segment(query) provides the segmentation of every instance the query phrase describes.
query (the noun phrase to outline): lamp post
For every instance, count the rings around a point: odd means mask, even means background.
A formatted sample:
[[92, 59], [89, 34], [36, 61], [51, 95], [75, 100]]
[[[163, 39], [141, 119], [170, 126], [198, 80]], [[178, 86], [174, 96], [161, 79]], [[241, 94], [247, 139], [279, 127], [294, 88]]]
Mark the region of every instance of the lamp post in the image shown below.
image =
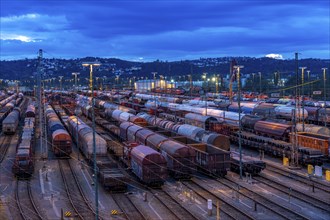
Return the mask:
[[63, 76], [59, 76], [60, 80], [60, 104], [62, 104], [62, 82]]
[[301, 88], [302, 92], [301, 91], [302, 99], [302, 111], [303, 115], [302, 119], [303, 125], [302, 123], [303, 133], [305, 130], [304, 115], [304, 70], [308, 67], [300, 67], [300, 68], [302, 71], [302, 90]]
[[75, 91], [77, 94], [78, 89], [77, 91], [77, 76], [81, 73], [77, 72], [73, 72], [72, 74], [75, 78]]
[[95, 133], [95, 121], [94, 108], [94, 104], [95, 100], [94, 99], [93, 80], [93, 66], [95, 66], [96, 67], [102, 65], [98, 62], [84, 62], [82, 65], [85, 67], [89, 67], [90, 69], [90, 85], [92, 97], [92, 120], [93, 138], [93, 151], [94, 169], [94, 175], [95, 193], [95, 204], [96, 208], [95, 212], [96, 214], [95, 219], [98, 220], [99, 211], [98, 208], [98, 188], [97, 171], [96, 156], [96, 152]]
[[239, 164], [240, 172], [240, 179], [242, 179], [242, 174], [243, 176], [242, 169], [242, 154], [241, 137], [241, 108], [240, 101], [241, 97], [240, 78], [240, 69], [245, 67], [243, 66], [234, 66], [235, 69], [237, 69], [237, 80], [238, 100], [239, 122], [239, 152], [240, 160]]
[[323, 72], [324, 90], [323, 88], [324, 92], [324, 122], [325, 128], [327, 124], [327, 120], [326, 107], [326, 72], [327, 68], [322, 68]]

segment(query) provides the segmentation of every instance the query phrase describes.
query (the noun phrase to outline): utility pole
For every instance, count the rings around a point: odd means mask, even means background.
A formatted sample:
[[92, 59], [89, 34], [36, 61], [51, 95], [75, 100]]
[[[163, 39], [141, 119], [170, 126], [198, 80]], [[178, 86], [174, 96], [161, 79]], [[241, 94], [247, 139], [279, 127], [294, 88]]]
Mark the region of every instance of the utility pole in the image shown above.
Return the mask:
[[243, 66], [234, 66], [235, 69], [237, 69], [237, 84], [238, 96], [238, 100], [239, 122], [239, 155], [240, 159], [239, 163], [240, 177], [241, 180], [243, 178], [242, 167], [242, 153], [241, 136], [241, 107], [240, 102], [241, 96], [240, 79], [240, 69], [245, 67]]
[[303, 132], [305, 131], [305, 127], [304, 116], [304, 70], [308, 67], [300, 67], [300, 68], [302, 71], [302, 76], [301, 80], [302, 78], [302, 84], [301, 82], [302, 86], [302, 93], [301, 91], [302, 99], [302, 115], [303, 113], [302, 117], [302, 121], [303, 125], [302, 123]]
[[95, 99], [94, 99], [93, 80], [93, 66], [100, 66], [101, 64], [97, 62], [89, 62], [87, 63], [83, 63], [82, 65], [86, 67], [87, 65], [90, 69], [90, 86], [92, 98], [92, 120], [93, 140], [93, 159], [94, 171], [94, 175], [95, 195], [95, 205], [96, 207], [95, 212], [96, 214], [95, 219], [98, 220], [99, 218], [99, 212], [98, 193], [98, 183], [97, 170], [96, 155], [96, 151], [95, 128], [95, 120], [94, 105]]
[[42, 101], [41, 88], [41, 84], [42, 66], [43, 53], [42, 49], [39, 49], [38, 55], [38, 59], [37, 76], [37, 86], [38, 90], [37, 95], [39, 109], [39, 128], [40, 134], [39, 139], [40, 147], [42, 154], [42, 159], [45, 159], [45, 154], [43, 147], [43, 125], [42, 127], [43, 122], [42, 111], [43, 111], [42, 106]]

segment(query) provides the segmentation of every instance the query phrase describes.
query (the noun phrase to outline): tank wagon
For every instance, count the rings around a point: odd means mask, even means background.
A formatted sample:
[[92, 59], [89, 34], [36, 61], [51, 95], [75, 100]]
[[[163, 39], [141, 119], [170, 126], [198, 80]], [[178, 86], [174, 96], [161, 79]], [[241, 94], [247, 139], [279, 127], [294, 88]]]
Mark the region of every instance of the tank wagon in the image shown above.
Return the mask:
[[30, 104], [30, 106], [29, 104], [25, 113], [25, 117], [35, 117], [36, 111], [35, 105], [34, 104]]
[[304, 131], [303, 129], [303, 125], [299, 123], [299, 124], [296, 125], [296, 128], [298, 132], [304, 132], [311, 133], [315, 134], [320, 135], [330, 136], [330, 129], [326, 127], [322, 126], [320, 126], [309, 124], [305, 124], [304, 127]]
[[274, 109], [276, 117], [281, 118], [287, 119], [288, 120], [292, 120], [295, 114], [297, 119], [300, 120], [305, 120], [308, 118], [308, 114], [307, 110], [299, 109], [295, 109], [295, 107], [289, 106], [278, 106]]
[[4, 134], [14, 134], [16, 132], [18, 125], [20, 117], [20, 112], [21, 112], [20, 108], [16, 107], [15, 107], [12, 112], [9, 113], [7, 117], [3, 120], [2, 125], [2, 129]]
[[322, 125], [326, 122], [329, 126], [330, 124], [330, 108], [312, 107], [305, 107], [306, 111], [307, 109], [308, 115], [307, 120], [308, 122], [320, 125]]
[[130, 161], [132, 170], [135, 175], [144, 183], [151, 186], [162, 186], [165, 181], [167, 177], [167, 169], [166, 167], [167, 163], [163, 155], [149, 147], [142, 145], [138, 145], [140, 146], [133, 147], [130, 152]]
[[34, 169], [34, 162], [33, 158], [34, 150], [34, 136], [35, 118], [31, 117], [26, 117], [24, 123], [23, 131], [20, 140], [21, 140], [18, 145], [16, 151], [15, 159], [13, 164], [12, 171], [14, 175], [20, 178], [26, 178], [30, 177], [33, 173]]
[[61, 121], [53, 109], [49, 104], [45, 109], [45, 113], [47, 120], [47, 125], [49, 137], [51, 141], [52, 150], [56, 156], [63, 157], [68, 157], [72, 152], [72, 141], [71, 137], [63, 125]]

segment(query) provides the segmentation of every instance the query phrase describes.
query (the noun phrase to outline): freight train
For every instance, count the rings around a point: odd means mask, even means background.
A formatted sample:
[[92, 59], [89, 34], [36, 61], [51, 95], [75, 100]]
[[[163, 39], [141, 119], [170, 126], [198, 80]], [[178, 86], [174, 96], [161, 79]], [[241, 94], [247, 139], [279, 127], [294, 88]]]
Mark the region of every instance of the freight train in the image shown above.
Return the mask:
[[[230, 141], [228, 136], [222, 135], [214, 132], [208, 131], [203, 128], [188, 124], [175, 123], [171, 121], [158, 118], [157, 117], [155, 121], [155, 117], [144, 113], [139, 113], [138, 116], [145, 118], [149, 124], [154, 124], [165, 129], [187, 137], [192, 139], [196, 141], [211, 145], [226, 151], [230, 152]], [[259, 174], [266, 166], [265, 162], [247, 157], [243, 155], [243, 173], [249, 173], [253, 175]], [[195, 123], [200, 121], [200, 125], [203, 121], [204, 126], [201, 127], [207, 127], [207, 124], [211, 121], [213, 121], [212, 117], [199, 115], [189, 115], [189, 121]], [[231, 170], [238, 172], [237, 168], [237, 164], [239, 164], [239, 159], [231, 152]], [[167, 117], [170, 116], [166, 114]]]
[[[122, 122], [120, 125], [120, 135], [122, 139], [136, 142], [147, 145], [161, 152], [166, 155], [171, 156], [166, 160], [169, 160], [171, 165], [169, 168], [170, 174], [176, 178], [190, 178], [191, 173], [196, 169], [186, 169], [190, 166], [192, 168], [197, 166], [197, 168], [217, 176], [224, 176], [230, 168], [230, 153], [225, 150], [213, 146], [208, 144], [199, 144], [198, 142], [188, 138], [174, 133], [170, 133], [155, 127], [149, 126], [144, 129], [138, 130], [142, 127], [129, 122]], [[118, 135], [118, 132], [114, 126], [107, 123], [102, 119], [98, 119], [95, 121], [111, 132]], [[182, 165], [175, 169], [172, 165], [177, 161], [181, 161]], [[114, 151], [118, 152], [115, 148]], [[211, 141], [212, 138], [208, 139]]]
[[12, 171], [14, 175], [20, 178], [26, 178], [30, 177], [33, 173], [34, 169], [34, 147], [35, 141], [34, 143], [35, 125], [35, 117], [25, 117], [23, 130], [18, 143], [16, 151], [15, 159], [13, 164]]
[[[116, 163], [110, 159], [107, 155], [107, 143], [102, 137], [95, 133], [95, 145], [96, 161], [98, 173], [98, 178], [105, 189], [112, 191], [125, 191], [127, 188], [127, 180], [125, 175], [121, 171], [118, 167]], [[62, 120], [65, 121], [69, 132], [73, 138], [78, 147], [87, 160], [91, 165], [94, 163], [93, 156], [93, 130], [86, 124], [80, 119], [75, 116], [68, 117], [64, 115], [59, 106], [54, 107], [58, 114], [62, 116]]]
[[[47, 122], [47, 128], [51, 146], [51, 148], [55, 155], [59, 157], [68, 157], [72, 152], [72, 141], [71, 137], [63, 125], [61, 121], [53, 109], [51, 105], [46, 105], [45, 108], [45, 114]], [[32, 114], [31, 110], [29, 108], [27, 113]]]
[[[147, 121], [149, 125], [154, 125], [171, 132], [170, 136], [181, 136], [181, 138], [177, 138], [176, 140], [188, 145], [195, 150], [197, 167], [205, 171], [213, 173], [214, 175], [225, 176], [230, 167], [230, 160], [229, 151], [230, 145], [229, 138], [223, 135], [212, 132], [207, 132], [200, 128], [187, 125], [182, 125], [155, 117], [144, 113], [140, 113], [135, 116], [130, 113], [130, 117], [117, 117], [122, 114], [126, 116], [127, 112], [124, 112], [117, 109], [119, 105], [111, 104], [107, 104], [107, 108], [105, 110], [105, 117], [109, 120], [113, 119], [113, 120], [122, 122], [126, 120], [144, 126], [147, 124], [140, 119], [143, 118]], [[256, 166], [257, 163], [253, 160], [250, 164], [246, 158], [243, 171], [255, 174], [260, 173], [265, 167], [265, 163], [261, 162], [262, 166]], [[83, 113], [88, 115], [86, 105], [81, 105]], [[96, 100], [100, 108], [105, 102]], [[162, 135], [168, 135], [168, 132], [158, 131], [159, 132], [163, 132]], [[197, 144], [202, 141], [205, 144]], [[149, 128], [154, 130], [156, 129], [151, 127]], [[182, 136], [188, 137], [184, 139]], [[163, 138], [157, 137], [161, 140]], [[138, 142], [144, 144], [144, 142]], [[157, 147], [154, 148], [159, 150]]]

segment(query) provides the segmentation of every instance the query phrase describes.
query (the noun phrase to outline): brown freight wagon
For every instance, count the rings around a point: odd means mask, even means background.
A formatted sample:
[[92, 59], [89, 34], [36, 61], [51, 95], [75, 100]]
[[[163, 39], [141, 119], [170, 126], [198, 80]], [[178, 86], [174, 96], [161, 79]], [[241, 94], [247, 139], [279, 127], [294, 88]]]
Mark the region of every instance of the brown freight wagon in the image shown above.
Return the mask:
[[[312, 133], [304, 132], [297, 132], [298, 145], [306, 147], [320, 150], [324, 155], [329, 156], [330, 138], [330, 136], [321, 135]], [[293, 133], [290, 133], [290, 142], [293, 143], [295, 137]]]

